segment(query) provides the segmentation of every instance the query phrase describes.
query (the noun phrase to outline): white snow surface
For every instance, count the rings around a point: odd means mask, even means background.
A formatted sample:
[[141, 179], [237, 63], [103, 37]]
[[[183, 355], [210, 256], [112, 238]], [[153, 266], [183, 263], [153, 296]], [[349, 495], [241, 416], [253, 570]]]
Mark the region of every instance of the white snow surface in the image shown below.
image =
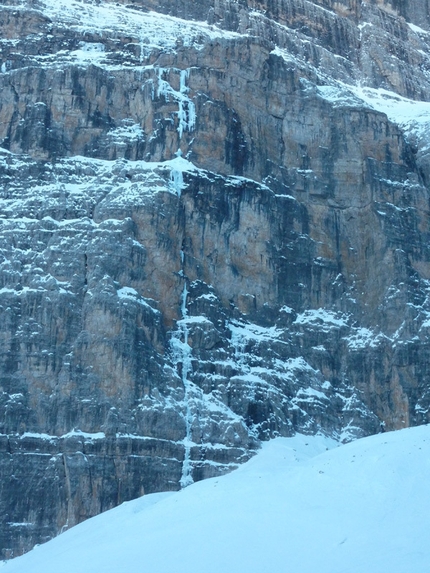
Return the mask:
[[[173, 51], [177, 46], [180, 37], [185, 46], [197, 46], [205, 40], [214, 39], [218, 37], [238, 37], [237, 33], [222, 31], [203, 22], [193, 22], [150, 11], [146, 13], [126, 6], [113, 3], [98, 2], [93, 0], [82, 1], [76, 0], [40, 0], [40, 5], [44, 14], [65, 27], [85, 33], [99, 34], [103, 37], [111, 37], [118, 33], [127, 32], [129, 36], [139, 39], [141, 47], [143, 53], [155, 47]], [[78, 60], [87, 61], [91, 56], [97, 61], [101, 60], [103, 52], [92, 49], [90, 53], [85, 46], [74, 54]]]
[[0, 565], [4, 573], [189, 573], [257, 573], [273, 571], [279, 573], [387, 573], [428, 573], [430, 561], [429, 529], [430, 499], [428, 480], [430, 473], [430, 425], [382, 434], [337, 447], [337, 443], [325, 437], [297, 435], [291, 439], [280, 438], [267, 443], [254, 458], [229, 475], [196, 483], [179, 492], [148, 495], [89, 520], [19, 558]]
[[[339, 82], [335, 85], [318, 86], [317, 90], [320, 96], [330, 102], [335, 106], [349, 106], [347, 105], [359, 106], [363, 104], [379, 112], [386, 114], [389, 120], [398, 125], [404, 132], [407, 137], [416, 137], [420, 140], [425, 139], [428, 141], [430, 134], [430, 102], [422, 101], [417, 101], [403, 97], [393, 92], [381, 88], [377, 89], [368, 87], [347, 85]], [[423, 142], [420, 147], [430, 147]]]
[[342, 327], [347, 326], [347, 317], [326, 309], [320, 308], [316, 309], [305, 310], [302, 314], [298, 315], [295, 321], [295, 324], [306, 324], [317, 325], [320, 329], [328, 331], [333, 327]]
[[363, 100], [370, 106], [376, 110], [386, 114], [391, 121], [398, 124], [406, 130], [414, 127], [418, 129], [428, 128], [430, 121], [430, 102], [412, 100], [401, 96], [393, 92], [383, 89], [374, 89], [366, 87], [356, 87], [352, 89], [356, 96]]

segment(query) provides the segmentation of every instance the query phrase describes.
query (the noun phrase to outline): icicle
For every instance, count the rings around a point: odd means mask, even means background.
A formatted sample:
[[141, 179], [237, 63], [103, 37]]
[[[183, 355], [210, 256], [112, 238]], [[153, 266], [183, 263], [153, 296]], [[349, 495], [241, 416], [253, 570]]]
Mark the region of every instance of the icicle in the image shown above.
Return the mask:
[[195, 106], [191, 99], [187, 96], [189, 89], [186, 84], [189, 77], [190, 69], [186, 70], [182, 70], [180, 74], [180, 87], [179, 92], [180, 96], [178, 100], [179, 109], [178, 114], [179, 123], [178, 128], [179, 137], [182, 138], [184, 131], [193, 131], [195, 127], [196, 116], [195, 111]]
[[187, 279], [183, 271], [183, 267], [185, 258], [183, 250], [181, 250], [180, 258], [182, 267], [179, 274], [184, 280], [184, 284], [181, 296], [180, 305], [181, 320], [177, 323], [178, 329], [173, 335], [171, 341], [171, 347], [173, 363], [175, 364], [182, 381], [184, 389], [183, 405], [184, 409], [185, 435], [183, 442], [184, 448], [184, 457], [180, 482], [181, 487], [185, 487], [193, 483], [192, 472], [193, 467], [191, 459], [191, 447], [195, 445], [192, 439], [193, 416], [191, 406], [193, 395], [195, 391], [193, 383], [189, 380], [189, 376], [192, 371], [192, 357], [191, 348], [188, 343], [188, 336], [189, 334], [187, 320], [188, 315], [187, 304], [188, 292]]
[[140, 51], [139, 56], [140, 64], [142, 65], [144, 58], [144, 37], [142, 32], [139, 37], [139, 49]]
[[170, 181], [170, 188], [174, 194], [180, 197], [181, 195], [182, 190], [184, 186], [183, 175], [182, 171], [181, 171], [173, 169], [171, 170]]
[[[180, 71], [179, 86], [179, 91], [175, 90], [167, 81], [163, 79], [163, 73], [171, 71], [160, 67], [157, 76], [157, 89], [156, 94], [158, 98], [163, 97], [167, 103], [172, 100], [177, 102], [178, 106], [177, 116], [178, 118], [178, 125], [177, 130], [179, 134], [179, 139], [181, 139], [185, 131], [191, 132], [195, 129], [196, 118], [195, 105], [188, 96], [189, 89], [187, 86], [187, 81], [191, 70], [184, 70]], [[153, 99], [156, 96], [153, 93]]]
[[[191, 349], [188, 343], [188, 328], [186, 319], [188, 315], [187, 304], [188, 290], [185, 278], [181, 301], [181, 315], [182, 319], [180, 323], [180, 328], [182, 335], [183, 341], [181, 345], [182, 349], [182, 380], [184, 387], [185, 418], [186, 432], [186, 436], [184, 440], [184, 458], [180, 483], [181, 487], [185, 487], [193, 483], [192, 472], [192, 466], [190, 456], [193, 443], [191, 438], [192, 432], [192, 426], [193, 418], [190, 406], [192, 384], [187, 377], [191, 371]], [[181, 252], [181, 259], [183, 262], [183, 252]]]
[[[181, 308], [181, 313], [182, 319], [185, 319], [188, 315], [188, 311], [186, 306], [187, 302], [188, 293], [186, 279], [184, 282], [184, 287], [182, 295]], [[184, 254], [182, 249], [181, 254], [181, 259], [183, 262], [184, 258]], [[187, 331], [187, 335], [188, 337], [188, 333]]]
[[170, 101], [169, 95], [175, 96], [175, 91], [166, 80], [163, 79], [163, 73], [170, 71], [160, 67], [158, 71], [157, 97], [164, 97], [165, 101], [168, 102]]
[[186, 81], [189, 77], [189, 73], [190, 73], [189, 69], [185, 69], [187, 70], [182, 70], [180, 74], [180, 93], [182, 93], [184, 94], [188, 92], [188, 89], [186, 85]]

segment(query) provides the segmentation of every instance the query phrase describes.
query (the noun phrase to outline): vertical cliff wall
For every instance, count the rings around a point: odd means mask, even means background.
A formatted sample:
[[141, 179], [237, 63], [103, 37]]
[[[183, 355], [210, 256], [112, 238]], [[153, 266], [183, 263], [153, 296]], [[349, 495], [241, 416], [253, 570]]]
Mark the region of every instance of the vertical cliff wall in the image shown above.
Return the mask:
[[284, 1], [118, 2], [31, 0], [0, 4], [0, 500], [0, 552], [7, 559], [105, 509], [145, 493], [183, 487], [196, 480], [227, 472], [252, 455], [260, 441], [279, 435], [322, 432], [341, 440], [429, 422], [429, 330], [430, 28], [427, 2]]

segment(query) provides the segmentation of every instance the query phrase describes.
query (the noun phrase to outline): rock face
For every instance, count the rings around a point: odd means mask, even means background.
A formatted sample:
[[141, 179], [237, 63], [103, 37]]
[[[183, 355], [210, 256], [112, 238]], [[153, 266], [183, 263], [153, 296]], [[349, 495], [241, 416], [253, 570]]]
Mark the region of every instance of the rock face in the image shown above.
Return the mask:
[[261, 440], [297, 432], [322, 432], [342, 440], [429, 422], [430, 234], [429, 218], [430, 144], [430, 21], [428, 0], [393, 1], [219, 0], [139, 0], [123, 2], [58, 0], [8, 1], [0, 5], [0, 503], [0, 556], [9, 559], [93, 515], [144, 493], [183, 487], [194, 481], [226, 472], [251, 456]]

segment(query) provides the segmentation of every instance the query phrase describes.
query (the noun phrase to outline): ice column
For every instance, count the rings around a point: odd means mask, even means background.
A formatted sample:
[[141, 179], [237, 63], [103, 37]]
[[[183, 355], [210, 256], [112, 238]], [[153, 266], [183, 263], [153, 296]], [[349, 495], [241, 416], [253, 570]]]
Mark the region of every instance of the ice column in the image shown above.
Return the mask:
[[[180, 273], [184, 280], [184, 286], [181, 298], [181, 319], [177, 324], [178, 329], [173, 335], [171, 342], [171, 346], [173, 355], [173, 362], [175, 363], [177, 370], [180, 374], [184, 389], [184, 395], [183, 399], [185, 426], [186, 432], [183, 442], [184, 446], [184, 458], [180, 483], [181, 487], [185, 487], [193, 483], [191, 458], [191, 448], [194, 444], [192, 437], [192, 430], [193, 416], [190, 403], [191, 405], [193, 390], [193, 384], [189, 379], [189, 375], [191, 371], [191, 349], [188, 343], [188, 322], [187, 299], [188, 295], [187, 280], [181, 269]], [[181, 251], [181, 261], [183, 264], [184, 258], [183, 251]]]
[[[189, 91], [187, 84], [191, 70], [180, 70], [174, 69], [173, 72], [179, 72], [179, 90], [175, 90], [164, 78], [165, 74], [171, 71], [170, 69], [158, 68], [156, 96], [164, 98], [166, 102], [175, 101], [178, 105], [178, 111], [176, 112], [178, 119], [178, 125], [177, 129], [179, 134], [180, 141], [185, 131], [192, 132], [195, 128], [196, 118], [195, 105], [188, 95]], [[153, 93], [153, 98], [155, 97], [155, 93]]]

